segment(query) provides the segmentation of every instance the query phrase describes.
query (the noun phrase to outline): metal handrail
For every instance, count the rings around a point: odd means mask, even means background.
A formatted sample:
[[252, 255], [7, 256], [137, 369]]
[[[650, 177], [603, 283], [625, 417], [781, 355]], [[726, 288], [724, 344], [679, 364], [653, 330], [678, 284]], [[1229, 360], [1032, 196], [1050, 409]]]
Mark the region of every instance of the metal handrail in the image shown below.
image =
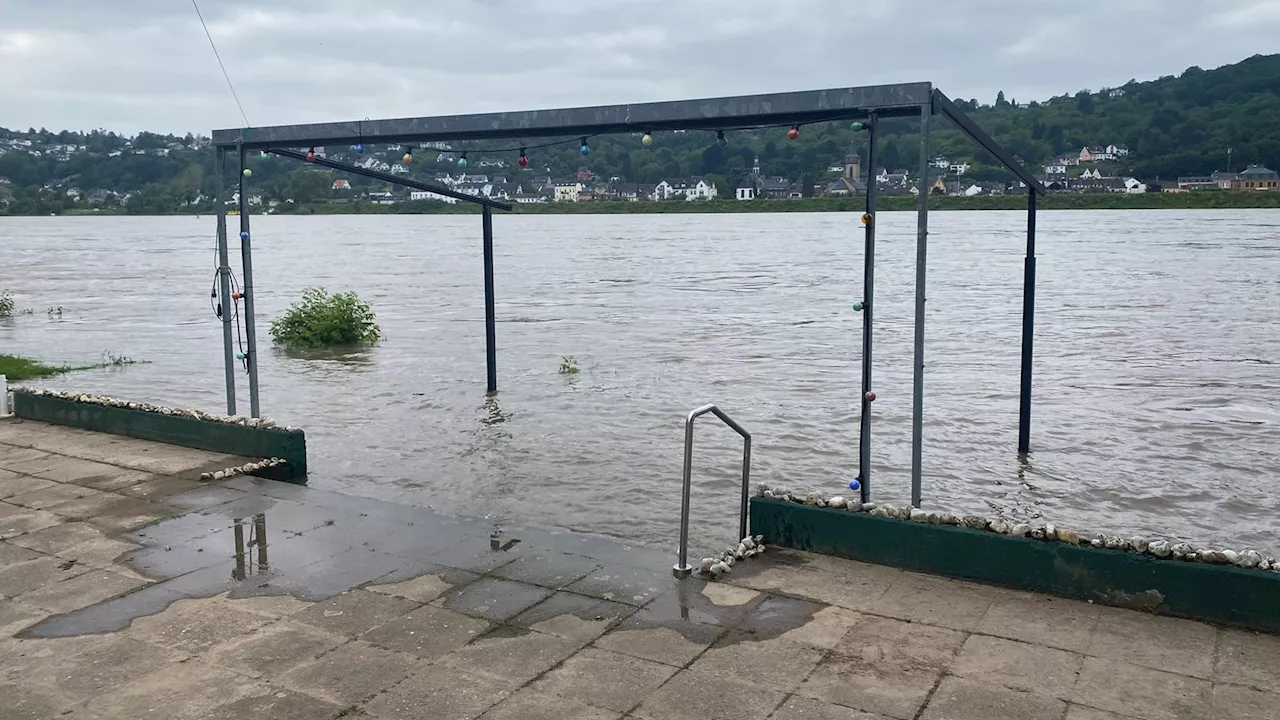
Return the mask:
[[688, 415], [685, 424], [685, 442], [683, 476], [682, 503], [678, 562], [673, 568], [673, 573], [678, 577], [684, 577], [691, 574], [693, 568], [687, 562], [690, 507], [691, 475], [693, 448], [693, 432], [695, 419], [705, 414], [712, 413], [742, 437], [744, 442], [742, 470], [742, 479], [739, 538], [747, 536], [748, 526], [749, 471], [751, 449], [751, 435], [735, 421], [713, 404], [708, 404], [692, 410]]

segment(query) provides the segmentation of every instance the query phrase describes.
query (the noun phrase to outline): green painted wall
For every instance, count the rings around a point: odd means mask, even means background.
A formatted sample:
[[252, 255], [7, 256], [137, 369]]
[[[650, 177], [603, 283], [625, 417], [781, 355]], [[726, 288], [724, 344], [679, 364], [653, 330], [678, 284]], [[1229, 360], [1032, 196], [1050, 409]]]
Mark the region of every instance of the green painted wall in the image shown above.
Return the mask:
[[277, 468], [263, 471], [273, 478], [294, 482], [303, 482], [307, 472], [305, 438], [303, 430], [274, 428], [256, 428], [125, 408], [120, 408], [15, 392], [13, 410], [16, 416], [38, 421], [171, 444], [186, 447], [253, 458], [279, 457], [287, 461], [286, 473]]
[[762, 498], [752, 498], [750, 508], [751, 532], [763, 535], [767, 543], [858, 560], [1158, 613], [1237, 625], [1272, 633], [1280, 632], [1280, 573], [1235, 567], [1160, 559], [1134, 553], [1021, 538], [949, 525], [930, 525]]

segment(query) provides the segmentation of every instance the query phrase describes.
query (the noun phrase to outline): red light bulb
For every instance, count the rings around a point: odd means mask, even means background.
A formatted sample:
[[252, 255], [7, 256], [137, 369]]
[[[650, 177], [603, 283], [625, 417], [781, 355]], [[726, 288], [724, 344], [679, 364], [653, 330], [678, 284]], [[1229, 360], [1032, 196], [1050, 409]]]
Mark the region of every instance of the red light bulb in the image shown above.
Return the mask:
[[796, 140], [799, 136], [799, 131], [798, 127], [792, 127], [787, 133], [787, 138], [790, 140]]
[[307, 162], [314, 162], [316, 157], [315, 151], [309, 151], [305, 156]]
[[528, 167], [528, 160], [524, 152], [525, 151], [521, 151], [518, 159], [518, 163], [519, 167], [524, 168]]

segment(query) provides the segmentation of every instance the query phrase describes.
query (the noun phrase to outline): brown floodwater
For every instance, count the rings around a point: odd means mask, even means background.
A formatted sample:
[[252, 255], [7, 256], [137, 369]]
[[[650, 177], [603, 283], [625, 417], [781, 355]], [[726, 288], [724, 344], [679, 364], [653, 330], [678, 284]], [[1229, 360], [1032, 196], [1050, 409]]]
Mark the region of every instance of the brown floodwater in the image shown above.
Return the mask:
[[[715, 401], [754, 434], [753, 478], [798, 489], [839, 492], [856, 470], [860, 350], [861, 234], [854, 214], [495, 217], [500, 394], [486, 400], [479, 216], [254, 217], [253, 224], [264, 415], [307, 430], [312, 486], [508, 522], [568, 528], [665, 546], [674, 543], [678, 522], [684, 413]], [[1040, 213], [1033, 454], [1023, 462], [1016, 453], [1023, 216], [1004, 212], [939, 212], [931, 217], [925, 401], [924, 507], [1055, 522], [1087, 531], [1166, 536], [1232, 547], [1280, 550], [1280, 323], [1280, 210], [1216, 211], [1053, 211]], [[75, 373], [37, 384], [208, 410], [225, 410], [220, 326], [210, 310], [214, 219], [120, 218], [0, 218], [0, 282], [31, 314], [0, 321], [0, 351], [79, 365], [98, 361], [106, 351], [147, 362]], [[909, 495], [915, 214], [882, 212], [879, 227], [873, 464], [875, 500], [905, 504]], [[272, 350], [267, 326], [309, 285], [356, 292], [373, 303], [386, 339], [359, 352], [292, 355]], [[733, 535], [740, 446], [737, 436], [707, 417], [699, 424], [693, 492], [695, 541], [727, 542]], [[576, 356], [579, 374], [558, 373], [564, 355]], [[241, 410], [247, 409], [246, 378], [239, 375]]]

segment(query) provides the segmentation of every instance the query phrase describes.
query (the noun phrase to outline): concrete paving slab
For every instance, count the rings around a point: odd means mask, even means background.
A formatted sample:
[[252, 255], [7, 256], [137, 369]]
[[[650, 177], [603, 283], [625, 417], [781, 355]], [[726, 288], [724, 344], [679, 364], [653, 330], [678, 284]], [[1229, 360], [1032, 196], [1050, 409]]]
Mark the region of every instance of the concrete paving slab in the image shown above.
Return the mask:
[[1228, 684], [1216, 684], [1213, 689], [1211, 705], [1212, 717], [1216, 720], [1272, 720], [1280, 715], [1280, 695]]
[[55, 554], [76, 544], [103, 537], [102, 531], [96, 527], [87, 523], [77, 522], [70, 522], [54, 526], [13, 538], [7, 542], [37, 551], [43, 554]]
[[202, 489], [204, 485], [199, 481], [182, 478], [160, 476], [152, 479], [136, 483], [126, 487], [114, 490], [120, 494], [131, 497], [153, 500], [165, 500], [171, 496]]
[[285, 620], [259, 628], [251, 633], [235, 637], [211, 648], [205, 656], [208, 662], [257, 678], [274, 677], [285, 673], [304, 663], [311, 662], [321, 655], [347, 642], [346, 637], [321, 630], [301, 623]]
[[353, 589], [324, 601], [318, 602], [294, 616], [294, 620], [334, 633], [353, 638], [357, 637], [395, 618], [410, 612], [419, 606], [418, 602], [358, 589]]
[[64, 522], [63, 518], [49, 511], [35, 510], [13, 506], [0, 501], [0, 539], [7, 539], [53, 526]]
[[586, 643], [595, 640], [610, 627], [634, 613], [636, 609], [632, 606], [565, 592], [558, 592], [506, 622], [510, 624]]
[[166, 720], [196, 720], [227, 704], [261, 692], [260, 686], [242, 676], [225, 669], [194, 660], [187, 662], [173, 664], [133, 680], [91, 699], [70, 716], [75, 720], [116, 720], [123, 718], [162, 717]]
[[4, 704], [0, 708], [0, 720], [46, 720], [59, 717], [63, 708], [67, 705], [62, 695], [58, 693], [56, 688], [43, 688], [0, 682], [0, 698], [4, 698]]
[[586, 648], [571, 657], [532, 684], [530, 689], [551, 696], [555, 696], [589, 706], [624, 713], [636, 707], [678, 671], [675, 667], [595, 648]]
[[202, 653], [217, 645], [254, 630], [269, 622], [268, 618], [235, 607], [221, 598], [204, 598], [176, 602], [162, 613], [136, 620], [127, 632], [130, 637], [158, 646], [190, 654]]
[[513, 580], [557, 590], [562, 589], [602, 567], [601, 563], [594, 559], [566, 553], [555, 553], [539, 552], [524, 555], [496, 569], [492, 574], [497, 577]]
[[565, 589], [577, 593], [637, 606], [641, 606], [665, 592], [675, 587], [676, 583], [669, 570], [665, 572], [616, 565], [609, 567], [603, 567], [568, 585]]
[[439, 664], [435, 664], [421, 669], [364, 705], [364, 709], [375, 717], [390, 720], [438, 720], [442, 718], [453, 720], [474, 720], [511, 694], [506, 684], [487, 675], [470, 673], [460, 668]]
[[246, 697], [213, 709], [199, 717], [199, 720], [243, 720], [250, 719], [273, 720], [334, 720], [344, 709], [338, 706], [301, 693], [268, 686], [263, 694]]
[[366, 586], [366, 590], [413, 600], [420, 603], [429, 603], [439, 598], [452, 589], [476, 581], [480, 576], [471, 572], [440, 566], [433, 566], [427, 571], [413, 578], [397, 581], [393, 579], [402, 573], [398, 570], [389, 575], [378, 578], [377, 583]]
[[46, 617], [49, 613], [43, 610], [25, 605], [17, 600], [16, 599], [0, 600], [0, 638], [6, 638], [16, 634], [25, 628]]
[[553, 591], [546, 588], [497, 578], [483, 578], [472, 583], [449, 591], [434, 603], [453, 611], [499, 623], [513, 617], [551, 595]]
[[993, 602], [976, 628], [976, 632], [1081, 653], [1087, 652], [1097, 622], [1099, 607], [1093, 604], [1022, 592], [1017, 596]]
[[1119, 660], [1154, 669], [1208, 679], [1212, 677], [1217, 631], [1214, 627], [1203, 623], [1115, 608], [1099, 608], [1099, 619], [1092, 636], [1088, 651], [1088, 655]]
[[181, 655], [150, 646], [127, 637], [116, 635], [90, 645], [84, 652], [67, 654], [61, 653], [49, 662], [30, 665], [29, 670], [9, 679], [25, 688], [45, 688], [55, 693], [59, 703], [64, 707], [100, 696], [134, 679], [162, 669], [171, 670], [178, 666]]
[[241, 499], [246, 495], [243, 491], [228, 487], [224, 485], [213, 485], [203, 484], [200, 488], [177, 494], [165, 498], [165, 503], [187, 511], [202, 510], [215, 506], [230, 503]]
[[527, 683], [566, 659], [583, 646], [581, 642], [514, 627], [500, 626], [444, 657], [440, 662], [463, 669], [469, 673], [488, 675], [502, 682], [508, 690], [513, 690]]
[[1122, 715], [1108, 711], [1075, 704], [1068, 704], [1066, 716], [1064, 720], [1139, 720], [1130, 716]]
[[1083, 665], [1083, 656], [1065, 651], [982, 635], [970, 635], [951, 668], [953, 674], [987, 685], [993, 685], [1065, 700], [1073, 696], [1072, 691]]
[[727, 581], [731, 584], [780, 594], [796, 596], [855, 611], [868, 608], [887, 592], [893, 581], [885, 574], [860, 572], [854, 575], [842, 575], [807, 566], [775, 564], [772, 552], [754, 559], [762, 561], [736, 564]]
[[55, 486], [54, 482], [32, 476], [16, 474], [0, 469], [0, 491], [0, 500], [15, 496], [20, 495]]
[[69, 501], [94, 495], [101, 495], [99, 491], [75, 485], [56, 483], [51, 486], [7, 498], [8, 503], [32, 509], [49, 509], [53, 506]]
[[826, 654], [824, 650], [779, 639], [757, 639], [754, 635], [737, 631], [730, 631], [707, 650], [690, 665], [690, 669], [731, 679], [755, 684], [784, 692], [791, 692], [815, 669]]
[[754, 606], [743, 618], [737, 627], [742, 631], [760, 638], [777, 638], [813, 647], [829, 650], [837, 646], [850, 629], [856, 625], [864, 616], [859, 613], [841, 608], [794, 598], [770, 595]]
[[49, 508], [50, 511], [68, 519], [83, 520], [111, 533], [125, 532], [179, 514], [180, 510], [169, 506], [140, 499], [121, 496], [113, 493], [100, 493], [96, 495], [57, 504]]
[[401, 616], [388, 621], [362, 635], [361, 639], [387, 649], [407, 653], [426, 660], [436, 660], [460, 648], [488, 631], [491, 626], [489, 622], [437, 607], [423, 606]]
[[102, 569], [92, 569], [80, 575], [56, 583], [48, 584], [20, 595], [16, 599], [27, 605], [39, 608], [54, 614], [68, 613], [133, 591], [147, 584], [147, 581]]
[[631, 715], [646, 720], [764, 720], [787, 696], [778, 691], [691, 670], [683, 670], [647, 698]]
[[1280, 637], [1245, 631], [1222, 629], [1220, 637], [1214, 672], [1214, 681], [1246, 686], [1269, 692], [1280, 694]]
[[969, 632], [977, 627], [993, 601], [992, 595], [983, 589], [979, 591], [941, 579], [937, 579], [937, 585], [922, 588], [914, 582], [902, 580], [893, 585], [882, 595], [863, 606], [867, 612], [914, 622], [920, 622]]
[[618, 713], [590, 706], [560, 697], [544, 694], [527, 688], [519, 691], [480, 716], [480, 720], [617, 720], [622, 716]]
[[1064, 716], [1067, 705], [1061, 700], [1000, 687], [995, 687], [966, 679], [950, 677], [944, 679], [929, 701], [920, 720], [990, 720], [994, 718], [1016, 718], [1020, 720], [1058, 720]]
[[41, 553], [29, 549], [15, 544], [13, 544], [12, 539], [0, 541], [0, 566], [6, 566], [41, 557]]
[[131, 471], [123, 470], [119, 466], [71, 457], [60, 456], [58, 461], [32, 474], [42, 478], [57, 482], [92, 487], [99, 483], [110, 483], [122, 475], [135, 475]]
[[1088, 657], [1076, 685], [1073, 702], [1147, 720], [1176, 720], [1210, 717], [1211, 684], [1205, 680], [1143, 667], [1117, 660]]
[[33, 475], [57, 464], [63, 460], [64, 456], [53, 454], [32, 448], [13, 448], [9, 445], [0, 456], [0, 468], [13, 472], [28, 475]]
[[684, 667], [726, 632], [727, 628], [721, 626], [648, 614], [642, 609], [595, 641], [594, 646], [678, 667]]
[[32, 590], [73, 578], [87, 571], [87, 567], [81, 567], [58, 558], [43, 556], [38, 558], [0, 567], [0, 596], [9, 597], [16, 597]]
[[343, 707], [359, 703], [396, 684], [411, 674], [424, 668], [426, 664], [412, 656], [380, 648], [356, 639], [312, 661], [302, 664], [279, 677], [277, 681], [281, 685]]
[[854, 710], [843, 706], [829, 704], [808, 698], [792, 695], [770, 716], [770, 720], [888, 720], [886, 716]]

